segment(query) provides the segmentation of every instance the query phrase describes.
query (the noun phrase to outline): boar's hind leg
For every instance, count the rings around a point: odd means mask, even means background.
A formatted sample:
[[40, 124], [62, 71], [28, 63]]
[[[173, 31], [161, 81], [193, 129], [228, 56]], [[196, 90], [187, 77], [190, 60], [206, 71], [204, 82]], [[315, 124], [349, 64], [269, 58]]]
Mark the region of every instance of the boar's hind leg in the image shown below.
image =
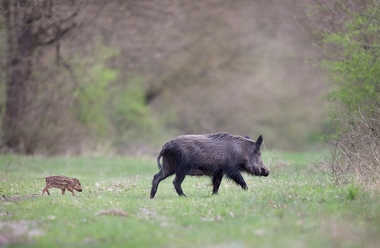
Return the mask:
[[181, 189], [181, 185], [186, 175], [186, 173], [182, 173], [184, 172], [180, 173], [177, 173], [173, 182], [175, 189], [177, 192], [179, 196], [186, 196], [183, 192], [182, 187]]
[[164, 172], [165, 171], [161, 170], [156, 174], [155, 173], [152, 183], [152, 187], [150, 195], [151, 200], [153, 197], [154, 199], [155, 194], [156, 194], [159, 183], [166, 178], [174, 173], [169, 174]]
[[213, 194], [218, 194], [218, 190], [222, 180], [223, 176], [223, 172], [221, 171], [220, 171], [212, 177], [213, 190]]
[[227, 171], [226, 174], [226, 176], [233, 180], [235, 182], [239, 185], [245, 190], [246, 190], [248, 189], [247, 185], [242, 176], [238, 171]]

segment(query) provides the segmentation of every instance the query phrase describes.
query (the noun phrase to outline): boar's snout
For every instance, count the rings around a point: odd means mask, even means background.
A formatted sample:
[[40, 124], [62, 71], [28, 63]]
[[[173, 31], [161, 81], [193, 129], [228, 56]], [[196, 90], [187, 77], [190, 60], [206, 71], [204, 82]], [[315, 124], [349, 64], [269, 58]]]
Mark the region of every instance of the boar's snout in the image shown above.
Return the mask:
[[269, 170], [264, 167], [254, 167], [253, 171], [255, 172], [253, 174], [257, 176], [265, 176], [265, 177], [269, 176], [270, 172]]
[[82, 189], [79, 189], [76, 191], [81, 192], [82, 192]]
[[265, 168], [261, 168], [261, 176], [263, 176], [267, 177], [270, 173], [270, 171]]

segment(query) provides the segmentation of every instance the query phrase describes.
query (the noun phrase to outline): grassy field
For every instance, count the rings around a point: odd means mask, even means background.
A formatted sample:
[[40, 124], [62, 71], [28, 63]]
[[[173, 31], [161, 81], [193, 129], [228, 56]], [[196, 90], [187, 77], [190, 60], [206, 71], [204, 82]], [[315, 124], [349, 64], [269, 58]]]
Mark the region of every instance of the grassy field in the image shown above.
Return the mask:
[[[3, 196], [0, 202], [0, 246], [19, 247], [217, 247], [378, 247], [380, 240], [380, 196], [349, 185], [342, 187], [333, 186], [327, 176], [317, 171], [311, 163], [324, 155], [319, 152], [301, 154], [264, 152], [263, 160], [267, 162], [272, 172], [268, 178], [261, 178], [244, 175], [249, 187], [249, 191], [244, 191], [229, 180], [223, 180], [218, 196], [212, 196], [210, 182], [206, 177], [187, 177], [182, 185], [187, 198], [178, 197], [172, 185], [173, 176], [160, 184], [156, 197], [152, 201], [149, 197], [152, 176], [158, 171], [154, 159], [130, 158], [53, 158], [6, 155], [0, 156], [0, 191]], [[41, 178], [51, 175], [65, 175], [79, 178], [83, 187], [83, 192], [78, 192], [74, 198], [69, 191], [62, 197], [60, 189], [50, 189], [51, 195], [40, 196], [45, 183]]]

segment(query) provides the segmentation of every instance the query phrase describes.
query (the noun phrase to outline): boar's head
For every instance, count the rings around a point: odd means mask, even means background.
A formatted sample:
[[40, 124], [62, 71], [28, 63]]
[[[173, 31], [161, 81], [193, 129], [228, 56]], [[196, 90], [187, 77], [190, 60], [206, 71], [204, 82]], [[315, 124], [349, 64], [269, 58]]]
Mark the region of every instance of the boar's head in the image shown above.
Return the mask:
[[249, 171], [253, 174], [257, 176], [268, 176], [270, 172], [265, 166], [261, 158], [261, 152], [260, 148], [263, 141], [263, 139], [262, 135], [260, 135], [254, 144], [251, 150], [250, 156], [250, 160], [248, 166]]

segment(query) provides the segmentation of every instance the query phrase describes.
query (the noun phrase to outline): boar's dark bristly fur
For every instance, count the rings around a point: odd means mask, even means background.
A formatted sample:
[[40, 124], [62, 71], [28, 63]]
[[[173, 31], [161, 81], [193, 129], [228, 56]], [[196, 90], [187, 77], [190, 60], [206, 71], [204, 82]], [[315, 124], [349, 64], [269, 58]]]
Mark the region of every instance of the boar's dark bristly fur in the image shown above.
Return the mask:
[[[244, 137], [225, 133], [214, 133], [216, 134], [192, 135], [185, 135], [179, 136], [168, 142], [164, 145], [157, 159], [157, 164], [160, 171], [153, 178], [150, 198], [155, 197], [159, 183], [166, 178], [174, 174], [175, 176], [173, 183], [178, 195], [185, 196], [182, 190], [181, 185], [186, 175], [195, 176], [208, 176], [212, 178], [213, 190], [213, 194], [217, 194], [221, 182], [224, 175], [231, 179], [247, 191], [248, 187], [240, 172], [245, 172], [252, 175], [259, 176], [269, 176], [269, 171], [262, 162], [260, 149], [263, 139], [261, 134], [256, 141], [251, 140], [248, 136]], [[160, 162], [162, 157], [162, 165]]]

